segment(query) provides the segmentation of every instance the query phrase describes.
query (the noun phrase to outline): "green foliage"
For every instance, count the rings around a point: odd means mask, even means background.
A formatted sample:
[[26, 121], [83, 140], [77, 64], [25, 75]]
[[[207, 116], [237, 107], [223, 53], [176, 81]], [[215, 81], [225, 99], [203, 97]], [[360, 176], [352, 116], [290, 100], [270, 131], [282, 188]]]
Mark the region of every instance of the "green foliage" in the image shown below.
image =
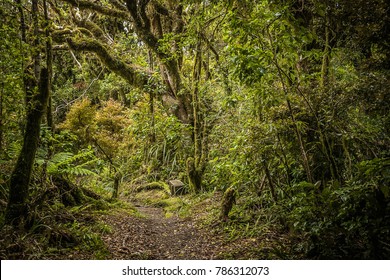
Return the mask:
[[113, 161], [132, 144], [130, 136], [127, 132], [127, 130], [131, 122], [128, 116], [128, 111], [118, 102], [111, 99], [103, 103], [100, 109], [96, 110], [97, 108], [91, 105], [91, 101], [87, 97], [74, 103], [67, 115], [65, 120], [59, 128], [68, 130], [73, 134], [77, 135], [82, 146], [90, 145], [94, 145], [99, 153], [109, 161]]
[[[161, 10], [155, 12], [151, 1], [145, 16], [150, 17], [151, 30], [137, 30], [135, 22], [97, 13], [92, 16], [81, 8], [64, 10], [61, 5], [51, 5], [57, 10], [50, 13], [55, 23], [51, 28], [67, 27], [74, 39], [105, 45], [116, 64], [130, 67], [149, 79], [141, 87], [117, 76], [93, 54], [79, 51], [55, 52], [53, 64], [52, 92], [54, 132], [43, 124], [31, 191], [33, 198], [45, 188], [49, 178], [61, 175], [106, 197], [113, 189], [116, 178], [127, 195], [149, 205], [164, 207], [168, 216], [178, 213], [187, 215], [203, 202], [212, 200], [211, 194], [171, 199], [165, 183], [153, 184], [177, 178], [190, 185], [186, 172], [202, 183], [202, 191], [224, 191], [233, 187], [237, 192], [237, 204], [228, 211], [230, 220], [214, 228], [227, 235], [229, 240], [271, 240], [268, 249], [254, 248], [260, 257], [297, 258], [386, 258], [390, 257], [389, 238], [390, 173], [389, 58], [389, 4], [384, 0], [268, 1], [157, 1]], [[23, 143], [24, 117], [27, 106], [24, 102], [23, 73], [26, 60], [34, 51], [20, 41], [20, 16], [12, 0], [5, 0], [0, 5], [0, 72], [3, 78], [0, 84], [0, 199], [7, 198], [7, 182]], [[68, 222], [49, 231], [46, 224], [36, 224], [36, 231], [43, 230], [50, 241], [61, 246], [84, 244], [92, 248], [101, 246], [101, 240], [80, 222]], [[209, 210], [210, 226], [217, 222], [221, 206], [218, 200], [218, 209]], [[64, 206], [50, 195], [53, 210], [63, 211]], [[92, 206], [88, 204], [75, 207], [72, 214], [88, 210]], [[184, 117], [179, 120], [177, 112], [180, 108]], [[33, 30], [27, 29], [28, 37], [33, 38]], [[84, 23], [94, 28], [79, 28]], [[101, 225], [100, 232], [110, 231]], [[26, 14], [27, 23], [32, 17]]]
[[[385, 69], [368, 70], [375, 81], [360, 78], [368, 73], [355, 63], [362, 60], [361, 54], [352, 48], [342, 47], [342, 38], [337, 46], [332, 45], [329, 74], [331, 81], [327, 88], [321, 88], [320, 83], [324, 52], [325, 34], [320, 31], [324, 18], [317, 16], [327, 8], [323, 4], [311, 2], [303, 7], [306, 11], [301, 14], [292, 1], [277, 3], [265, 1], [238, 4], [230, 11], [225, 28], [226, 50], [230, 59], [231, 75], [241, 83], [233, 96], [224, 96], [226, 105], [234, 98], [234, 106], [226, 106], [225, 127], [217, 127], [213, 140], [218, 149], [211, 151], [211, 170], [214, 175], [210, 181], [217, 189], [224, 189], [228, 186], [236, 186], [242, 195], [242, 200], [232, 212], [237, 211], [240, 220], [251, 212], [258, 217], [249, 216], [247, 225], [250, 230], [258, 228], [253, 222], [271, 209], [279, 208], [274, 221], [290, 231], [291, 238], [297, 238], [292, 249], [275, 246], [289, 253], [310, 258], [387, 258], [389, 252], [387, 245], [389, 192], [388, 159], [389, 135], [384, 123], [388, 123], [388, 116], [381, 110], [388, 107], [380, 86], [389, 76]], [[313, 176], [313, 182], [307, 182], [301, 142], [308, 153], [308, 164]], [[244, 229], [236, 222], [232, 223], [227, 231], [234, 237], [240, 236]], [[250, 192], [258, 196], [259, 209], [245, 208], [252, 200]], [[336, 27], [339, 23], [338, 14], [331, 20]], [[305, 16], [315, 20], [306, 22]]]
[[349, 182], [345, 187], [328, 187], [319, 194], [315, 192], [301, 193], [295, 196], [288, 205], [288, 209], [291, 209], [287, 218], [292, 224], [289, 226], [295, 231], [297, 235], [303, 234], [309, 237], [303, 243], [299, 250], [303, 250], [308, 257], [318, 257], [328, 259], [366, 259], [387, 258], [390, 248], [387, 244], [387, 237], [390, 230], [390, 224], [388, 223], [389, 209], [384, 195], [379, 191], [374, 189], [369, 184], [361, 182]]
[[[130, 133], [133, 137], [134, 143], [132, 147], [133, 151], [129, 156], [129, 162], [131, 170], [137, 170], [142, 173], [137, 175], [147, 175], [148, 179], [145, 178], [146, 182], [173, 179], [173, 178], [180, 179], [180, 171], [184, 171], [186, 154], [188, 153], [189, 134], [187, 126], [179, 122], [175, 117], [167, 115], [160, 106], [156, 106], [154, 114], [154, 126], [151, 125], [150, 119], [149, 104], [140, 101], [131, 113], [132, 125], [129, 127]], [[154, 134], [155, 139], [152, 142], [151, 135]]]
[[86, 98], [84, 98], [76, 102], [75, 102], [67, 114], [65, 122], [61, 124], [60, 129], [66, 129], [70, 130], [73, 134], [77, 135], [79, 140], [83, 143], [88, 143], [91, 139], [91, 133], [96, 129], [94, 126], [94, 120], [96, 112], [94, 106], [92, 106], [90, 100]]
[[358, 166], [360, 176], [358, 178], [363, 181], [368, 183], [375, 190], [381, 192], [384, 198], [388, 199], [390, 196], [390, 158], [374, 158], [376, 159], [361, 162]]
[[48, 175], [57, 175], [62, 174], [77, 176], [94, 175], [98, 175], [90, 169], [100, 160], [94, 156], [94, 151], [90, 149], [86, 149], [81, 151], [76, 155], [70, 152], [60, 152], [51, 156], [53, 157], [46, 162], [46, 161], [42, 159], [37, 159], [36, 161], [39, 165], [46, 164], [47, 171]]
[[14, 157], [14, 152], [17, 145], [20, 145], [20, 138], [22, 134], [22, 130], [25, 111], [22, 100], [24, 100], [23, 77], [23, 66], [25, 62], [25, 54], [29, 51], [29, 47], [20, 41], [17, 17], [10, 11], [14, 11], [14, 2], [6, 0], [0, 4], [0, 36], [2, 39], [0, 43], [0, 73], [1, 77], [0, 88], [0, 160], [7, 160]]

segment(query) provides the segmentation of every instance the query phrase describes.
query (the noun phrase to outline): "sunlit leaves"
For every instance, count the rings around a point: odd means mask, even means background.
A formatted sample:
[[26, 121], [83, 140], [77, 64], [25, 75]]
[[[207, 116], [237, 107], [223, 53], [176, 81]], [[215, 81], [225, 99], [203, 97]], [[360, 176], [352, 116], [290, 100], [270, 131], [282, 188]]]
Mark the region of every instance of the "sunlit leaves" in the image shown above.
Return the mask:
[[78, 136], [81, 139], [87, 143], [90, 139], [90, 131], [95, 129], [94, 124], [94, 120], [96, 112], [95, 110], [95, 106], [92, 106], [90, 100], [84, 97], [83, 99], [76, 101], [69, 111], [67, 115], [66, 121], [59, 126], [64, 129], [68, 129]]
[[78, 136], [83, 145], [91, 144], [96, 146], [98, 153], [103, 153], [103, 158], [108, 156], [110, 160], [112, 160], [121, 153], [121, 147], [127, 147], [131, 142], [127, 129], [131, 122], [125, 108], [118, 102], [111, 100], [109, 100], [103, 103], [101, 108], [97, 110], [97, 107], [92, 105], [90, 100], [85, 98], [74, 103], [67, 115], [65, 122], [61, 126], [62, 129], [67, 129]]

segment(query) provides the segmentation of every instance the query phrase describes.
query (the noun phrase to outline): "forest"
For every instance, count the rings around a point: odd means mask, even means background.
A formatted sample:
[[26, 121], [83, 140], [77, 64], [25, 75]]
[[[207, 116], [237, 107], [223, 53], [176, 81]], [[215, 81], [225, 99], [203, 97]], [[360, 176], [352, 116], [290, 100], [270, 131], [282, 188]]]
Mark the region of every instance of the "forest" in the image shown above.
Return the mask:
[[0, 1], [0, 259], [361, 259], [390, 259], [390, 2], [386, 0], [13, 0]]

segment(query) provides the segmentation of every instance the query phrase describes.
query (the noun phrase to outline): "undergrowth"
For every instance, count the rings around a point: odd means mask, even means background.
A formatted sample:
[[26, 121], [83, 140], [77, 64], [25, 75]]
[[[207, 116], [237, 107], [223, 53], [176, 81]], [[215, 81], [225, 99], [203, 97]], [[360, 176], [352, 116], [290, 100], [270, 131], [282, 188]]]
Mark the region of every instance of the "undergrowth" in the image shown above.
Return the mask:
[[0, 221], [2, 226], [0, 230], [0, 259], [106, 259], [110, 257], [110, 253], [106, 248], [101, 236], [105, 234], [109, 234], [112, 230], [110, 226], [99, 220], [99, 216], [113, 213], [119, 211], [124, 212], [129, 215], [134, 215], [136, 211], [133, 206], [126, 202], [117, 200], [109, 201], [106, 199], [94, 199], [90, 198], [86, 199], [81, 203], [76, 205], [66, 205], [61, 201], [60, 196], [53, 196], [51, 199], [41, 203], [37, 203], [36, 194], [30, 198], [29, 213], [23, 227], [17, 228], [3, 225], [4, 213], [4, 209], [1, 210]]

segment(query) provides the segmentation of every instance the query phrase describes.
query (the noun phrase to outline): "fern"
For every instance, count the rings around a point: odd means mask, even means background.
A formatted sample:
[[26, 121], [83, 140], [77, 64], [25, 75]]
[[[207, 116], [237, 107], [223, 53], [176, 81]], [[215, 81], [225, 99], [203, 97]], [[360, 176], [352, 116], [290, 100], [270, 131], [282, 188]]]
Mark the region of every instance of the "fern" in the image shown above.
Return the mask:
[[70, 152], [61, 152], [54, 155], [53, 156], [50, 161], [51, 163], [56, 164], [64, 164], [68, 162], [72, 162], [73, 161], [72, 158], [74, 158], [74, 154]]
[[18, 141], [16, 141], [11, 143], [10, 142], [9, 146], [5, 152], [6, 152], [6, 156], [10, 159], [12, 159], [16, 158], [19, 154], [22, 147], [22, 144]]
[[61, 173], [61, 166], [64, 166], [70, 163], [71, 163], [73, 155], [75, 154], [68, 152], [63, 152], [53, 155], [53, 156], [47, 163], [47, 173], [51, 175]]
[[92, 175], [96, 175], [97, 174], [88, 169], [84, 168], [80, 166], [74, 166], [74, 167], [66, 169], [64, 173], [65, 173], [78, 176]]
[[[89, 150], [84, 150], [77, 154], [74, 154], [70, 152], [61, 152], [53, 155], [52, 158], [47, 161], [47, 172], [49, 175], [64, 174], [77, 176], [98, 175], [94, 172], [88, 168], [99, 160], [94, 155], [93, 150], [87, 149]], [[36, 164], [41, 165], [45, 163], [45, 160], [41, 159], [36, 159]]]

